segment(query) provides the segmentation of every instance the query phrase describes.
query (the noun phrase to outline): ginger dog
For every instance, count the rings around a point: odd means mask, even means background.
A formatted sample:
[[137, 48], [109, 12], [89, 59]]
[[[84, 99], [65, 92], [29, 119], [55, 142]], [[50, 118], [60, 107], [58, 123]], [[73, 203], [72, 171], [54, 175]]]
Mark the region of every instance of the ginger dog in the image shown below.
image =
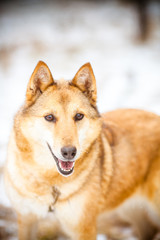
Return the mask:
[[[37, 231], [39, 222], [52, 216], [53, 224], [58, 233], [63, 233], [67, 239], [76, 240], [95, 240], [100, 226], [105, 225], [101, 220], [103, 215], [109, 216], [113, 213], [124, 213], [124, 220], [132, 217], [132, 211], [135, 215], [136, 209], [142, 209], [147, 219], [160, 229], [160, 117], [154, 114], [139, 110], [124, 109], [111, 112], [100, 115], [96, 105], [97, 97], [96, 82], [92, 68], [89, 63], [82, 66], [76, 74], [72, 81], [55, 81], [48, 67], [44, 62], [40, 61], [37, 65], [28, 84], [25, 102], [16, 115], [9, 142], [7, 159], [5, 171], [5, 181], [7, 192], [12, 204], [18, 215], [19, 235], [19, 240], [34, 240], [38, 238]], [[143, 236], [143, 240], [148, 238]]]

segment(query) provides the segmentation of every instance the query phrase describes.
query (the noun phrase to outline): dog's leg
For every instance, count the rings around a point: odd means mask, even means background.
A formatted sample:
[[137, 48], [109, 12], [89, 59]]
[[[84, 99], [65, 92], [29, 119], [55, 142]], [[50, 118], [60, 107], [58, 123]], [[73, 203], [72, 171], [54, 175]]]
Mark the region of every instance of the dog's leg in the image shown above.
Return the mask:
[[37, 218], [35, 216], [31, 215], [27, 216], [23, 216], [19, 214], [18, 215], [18, 239], [21, 240], [36, 240], [37, 238]]
[[95, 228], [91, 229], [86, 228], [80, 235], [77, 239], [78, 240], [83, 240], [81, 239], [86, 240], [96, 240], [97, 233], [96, 229], [96, 225]]
[[79, 222], [79, 223], [74, 232], [75, 233], [76, 231], [76, 235], [72, 236], [71, 239], [73, 240], [77, 239], [75, 240], [96, 240], [97, 233], [96, 220], [94, 222], [94, 218], [92, 222], [91, 219], [92, 218], [87, 219], [87, 215], [86, 218]]

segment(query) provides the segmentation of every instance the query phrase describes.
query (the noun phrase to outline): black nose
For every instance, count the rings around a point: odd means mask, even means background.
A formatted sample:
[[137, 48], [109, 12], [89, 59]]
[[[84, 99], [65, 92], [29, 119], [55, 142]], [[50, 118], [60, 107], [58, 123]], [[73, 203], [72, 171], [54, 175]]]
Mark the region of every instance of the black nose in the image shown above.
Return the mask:
[[61, 148], [61, 152], [63, 157], [66, 159], [70, 160], [74, 158], [76, 154], [77, 150], [76, 147], [68, 146], [64, 146], [66, 147]]

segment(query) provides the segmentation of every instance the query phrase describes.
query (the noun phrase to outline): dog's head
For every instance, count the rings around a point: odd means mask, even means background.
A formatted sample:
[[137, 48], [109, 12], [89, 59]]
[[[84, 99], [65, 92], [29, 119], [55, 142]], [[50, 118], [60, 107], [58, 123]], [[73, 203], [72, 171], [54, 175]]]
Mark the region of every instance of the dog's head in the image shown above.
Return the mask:
[[22, 130], [25, 137], [32, 145], [38, 145], [40, 149], [46, 148], [50, 157], [46, 156], [46, 159], [36, 158], [36, 161], [40, 164], [48, 166], [56, 165], [59, 172], [64, 176], [69, 176], [73, 171], [75, 161], [81, 158], [93, 143], [100, 133], [101, 125], [100, 117], [96, 107], [97, 92], [95, 79], [91, 65], [88, 63], [82, 66], [76, 74], [72, 81], [55, 81], [48, 67], [45, 63], [40, 61], [37, 65], [29, 81], [27, 89], [25, 106], [23, 110], [23, 117]]

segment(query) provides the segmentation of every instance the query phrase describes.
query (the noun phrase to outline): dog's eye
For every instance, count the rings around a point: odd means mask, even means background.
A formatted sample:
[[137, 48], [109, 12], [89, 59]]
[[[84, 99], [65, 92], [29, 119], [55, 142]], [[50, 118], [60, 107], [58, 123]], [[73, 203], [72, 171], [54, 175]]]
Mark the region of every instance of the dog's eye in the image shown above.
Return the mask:
[[46, 120], [51, 122], [55, 122], [56, 121], [56, 117], [55, 119], [54, 115], [50, 114], [44, 117], [45, 119]]
[[76, 120], [74, 121], [79, 121], [83, 119], [84, 115], [85, 114], [77, 113], [74, 118]]

